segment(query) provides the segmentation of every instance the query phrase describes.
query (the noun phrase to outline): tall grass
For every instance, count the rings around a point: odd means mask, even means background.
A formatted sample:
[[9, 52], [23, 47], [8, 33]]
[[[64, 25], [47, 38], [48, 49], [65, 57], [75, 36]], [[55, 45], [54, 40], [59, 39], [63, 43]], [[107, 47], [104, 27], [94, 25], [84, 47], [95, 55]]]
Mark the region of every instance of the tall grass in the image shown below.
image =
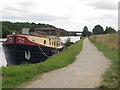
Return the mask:
[[92, 36], [89, 38], [92, 43], [98, 48], [98, 50], [102, 51], [107, 58], [111, 60], [112, 63], [110, 67], [105, 73], [102, 77], [103, 77], [103, 81], [101, 83], [100, 88], [118, 88], [119, 86], [118, 80], [119, 78], [118, 62], [118, 50], [119, 52], [118, 47], [118, 42], [117, 44], [118, 40], [117, 42], [118, 38], [118, 35], [116, 34], [108, 34], [106, 35], [100, 35]]
[[54, 55], [51, 57], [46, 61], [41, 63], [35, 64], [29, 64], [15, 65], [14, 67], [14, 65], [6, 67], [5, 67], [1, 70], [3, 70], [3, 84], [2, 84], [4, 89], [7, 88], [14, 88], [22, 84], [23, 83], [27, 82], [33, 79], [33, 77], [37, 77], [35, 76], [40, 75], [43, 73], [53, 70], [63, 67], [64, 67], [70, 64], [74, 61], [75, 61], [76, 55], [81, 51], [82, 47], [83, 43], [82, 45], [83, 39], [79, 41], [69, 47], [63, 51], [55, 55]]
[[98, 43], [99, 43], [103, 44], [109, 48], [113, 50], [117, 50], [118, 52], [118, 33], [114, 33], [116, 34], [109, 34], [99, 35], [95, 35], [89, 38], [94, 40]]

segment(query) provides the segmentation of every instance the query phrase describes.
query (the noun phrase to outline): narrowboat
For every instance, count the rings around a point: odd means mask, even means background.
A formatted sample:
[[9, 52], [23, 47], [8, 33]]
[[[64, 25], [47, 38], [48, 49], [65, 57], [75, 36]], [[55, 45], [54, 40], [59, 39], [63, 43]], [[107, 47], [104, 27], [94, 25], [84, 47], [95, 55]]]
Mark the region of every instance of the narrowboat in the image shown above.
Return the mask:
[[7, 36], [7, 40], [3, 42], [2, 46], [3, 46], [4, 51], [6, 60], [7, 61], [7, 65], [16, 64], [18, 65], [19, 64], [27, 62], [30, 63], [38, 63], [45, 60], [54, 54], [59, 52], [63, 50], [64, 46], [61, 41], [59, 37], [60, 36], [60, 32], [58, 32], [59, 30], [55, 28], [33, 28], [31, 29], [27, 28], [23, 28], [22, 30], [22, 34], [12, 34]]

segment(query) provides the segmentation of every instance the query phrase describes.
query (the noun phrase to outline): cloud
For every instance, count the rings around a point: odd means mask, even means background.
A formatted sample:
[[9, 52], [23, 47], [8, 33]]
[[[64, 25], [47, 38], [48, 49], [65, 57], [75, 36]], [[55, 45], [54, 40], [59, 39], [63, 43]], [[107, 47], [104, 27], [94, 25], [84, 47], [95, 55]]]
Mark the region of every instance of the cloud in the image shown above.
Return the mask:
[[[54, 16], [55, 15], [44, 14], [40, 13], [42, 14], [38, 13], [40, 14], [29, 14], [25, 15], [19, 14], [15, 13], [17, 14], [11, 14], [11, 12], [8, 13], [10, 14], [3, 14], [2, 16], [3, 20], [16, 20], [29, 21], [42, 22], [53, 22], [59, 20], [67, 20], [70, 18], [66, 17]], [[16, 10], [15, 9], [15, 11], [16, 11]], [[13, 13], [13, 12], [12, 11], [12, 13]]]
[[117, 10], [118, 9], [117, 4], [116, 2], [106, 1], [95, 1], [97, 2], [93, 2], [87, 5], [93, 6], [95, 9], [110, 10]]
[[8, 12], [12, 12], [15, 13], [13, 12], [18, 13], [18, 12], [21, 13], [19, 12], [25, 13], [29, 11], [27, 10], [22, 8], [18, 8], [7, 6], [9, 7], [5, 7], [4, 10], [6, 11], [3, 11], [3, 13]]
[[[2, 15], [4, 13], [6, 13], [6, 14], [10, 12], [13, 13], [30, 13], [30, 9], [36, 6], [37, 5], [36, 2], [30, 1], [24, 0], [26, 1], [22, 1], [11, 3], [10, 1], [10, 5], [5, 5], [1, 11], [2, 11]], [[16, 1], [17, 1], [18, 0], [16, 0]]]
[[63, 17], [57, 16], [46, 14], [34, 14], [30, 17], [33, 17], [33, 20], [40, 21], [53, 21], [62, 20], [66, 19], [66, 20], [70, 19], [67, 17]]
[[6, 20], [15, 21], [20, 22], [18, 21], [28, 22], [45, 23], [54, 25], [57, 27], [62, 28], [68, 30], [78, 30], [82, 31], [83, 27], [86, 26], [92, 30], [92, 27], [93, 29], [94, 25], [99, 24], [104, 26], [109, 25], [114, 27], [117, 28], [117, 0], [78, 0], [49, 0], [51, 1], [45, 0], [3, 0], [0, 4], [0, 11], [1, 15], [0, 16], [0, 20]]

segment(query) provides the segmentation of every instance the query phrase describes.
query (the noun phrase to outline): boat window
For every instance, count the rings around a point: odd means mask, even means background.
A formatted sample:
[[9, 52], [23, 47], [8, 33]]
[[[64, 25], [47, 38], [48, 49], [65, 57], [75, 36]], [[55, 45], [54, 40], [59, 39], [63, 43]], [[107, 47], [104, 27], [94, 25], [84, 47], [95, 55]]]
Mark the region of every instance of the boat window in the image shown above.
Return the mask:
[[49, 45], [51, 45], [51, 39], [49, 39]]
[[46, 40], [44, 40], [44, 44], [46, 44]]
[[54, 47], [55, 45], [55, 40], [54, 42]]
[[57, 42], [57, 46], [59, 46], [58, 40]]
[[53, 41], [52, 43], [52, 47], [54, 45]]

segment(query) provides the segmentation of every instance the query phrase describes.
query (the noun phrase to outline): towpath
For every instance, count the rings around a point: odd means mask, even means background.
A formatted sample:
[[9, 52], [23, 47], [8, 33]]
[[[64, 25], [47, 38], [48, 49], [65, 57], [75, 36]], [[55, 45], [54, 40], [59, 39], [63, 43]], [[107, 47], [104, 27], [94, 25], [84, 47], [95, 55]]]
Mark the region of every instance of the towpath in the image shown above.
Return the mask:
[[104, 73], [107, 68], [109, 68], [110, 64], [111, 64], [110, 60], [109, 60], [99, 51], [96, 48], [88, 39], [85, 39], [83, 43], [83, 48], [80, 54], [76, 57], [76, 61], [72, 64], [66, 67], [56, 70], [46, 73], [42, 75], [42, 79], [37, 80], [30, 83], [28, 83], [30, 84], [24, 87], [26, 88], [94, 88], [99, 86], [102, 79], [101, 77], [103, 73]]

